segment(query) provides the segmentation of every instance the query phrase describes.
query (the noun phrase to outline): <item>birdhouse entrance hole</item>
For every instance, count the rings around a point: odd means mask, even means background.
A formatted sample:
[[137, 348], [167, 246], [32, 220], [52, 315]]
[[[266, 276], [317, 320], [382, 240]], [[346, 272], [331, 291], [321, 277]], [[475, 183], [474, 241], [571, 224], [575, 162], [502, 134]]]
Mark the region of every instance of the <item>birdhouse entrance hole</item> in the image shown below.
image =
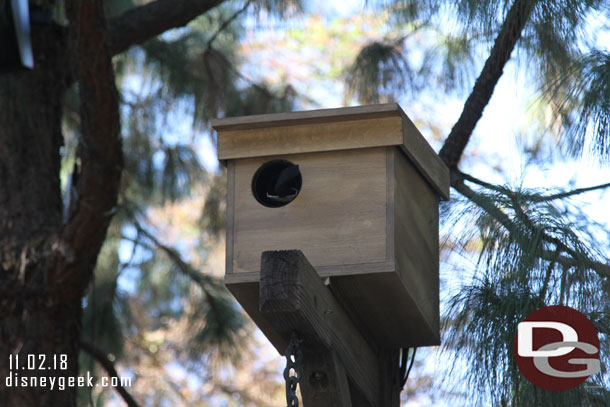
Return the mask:
[[299, 166], [285, 160], [272, 160], [262, 165], [255, 173], [252, 180], [252, 191], [255, 198], [261, 205], [271, 208], [277, 208], [287, 205], [295, 199], [300, 191], [302, 186], [302, 179]]

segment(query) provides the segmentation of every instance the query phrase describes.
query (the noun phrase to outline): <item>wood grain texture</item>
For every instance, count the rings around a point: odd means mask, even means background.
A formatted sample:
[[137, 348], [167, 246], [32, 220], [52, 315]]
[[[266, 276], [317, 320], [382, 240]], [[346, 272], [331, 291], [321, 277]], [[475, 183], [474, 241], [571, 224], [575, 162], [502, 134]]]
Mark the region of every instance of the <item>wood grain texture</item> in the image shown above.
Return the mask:
[[[391, 147], [374, 149], [285, 156], [300, 165], [303, 176], [303, 190], [296, 200], [283, 208], [266, 208], [255, 201], [250, 191], [251, 176], [266, 159], [247, 159], [234, 162], [235, 210], [232, 232], [233, 261], [228, 265], [225, 282], [228, 286], [256, 282], [259, 278], [260, 255], [265, 250], [301, 249], [322, 278], [331, 277], [337, 292], [375, 339], [384, 346], [392, 347], [434, 345], [439, 343], [438, 264], [438, 195], [399, 148]], [[244, 307], [255, 306], [251, 300], [247, 306], [237, 297]]]
[[348, 307], [352, 309], [362, 325], [367, 326], [371, 334], [377, 342], [386, 347], [426, 346], [439, 344], [439, 291], [438, 268], [439, 255], [438, 236], [438, 206], [439, 198], [428, 183], [418, 175], [418, 171], [398, 148], [388, 148], [387, 166], [394, 174], [389, 177], [392, 191], [388, 193], [388, 208], [393, 209], [387, 222], [393, 225], [393, 235], [389, 241], [393, 246], [392, 251], [395, 261], [395, 267], [387, 272], [378, 271], [361, 274], [331, 274], [331, 285]]
[[402, 123], [400, 117], [387, 117], [367, 120], [344, 121], [324, 123], [312, 123], [277, 127], [222, 131], [218, 135], [218, 159], [223, 160], [252, 157], [259, 157], [275, 155], [344, 150], [402, 144]]
[[227, 196], [226, 219], [226, 250], [225, 267], [226, 273], [231, 273], [232, 267], [232, 260], [234, 256], [234, 236], [235, 234], [234, 229], [235, 221], [234, 223], [235, 213], [235, 162], [232, 161], [227, 164]]
[[399, 277], [420, 311], [422, 317], [436, 335], [435, 342], [439, 340], [439, 249], [438, 231], [439, 217], [439, 196], [435, 194], [430, 185], [417, 176], [417, 170], [411, 163], [400, 151], [396, 149], [394, 160], [395, 177], [397, 181], [395, 195], [395, 248], [397, 268]]
[[[365, 274], [372, 274], [377, 273], [392, 272], [396, 270], [396, 265], [394, 261], [388, 261], [390, 262], [370, 263], [366, 263], [346, 265], [322, 266], [315, 268], [321, 278], [324, 278], [334, 276], [343, 276]], [[224, 279], [226, 284], [234, 284], [254, 282], [259, 282], [259, 270], [252, 272], [226, 273]]]
[[395, 257], [395, 252], [394, 248], [395, 244], [395, 226], [394, 222], [395, 214], [395, 193], [396, 183], [394, 167], [394, 156], [396, 148], [389, 147], [385, 149], [386, 158], [386, 237], [386, 258], [394, 261]]
[[401, 405], [400, 394], [402, 390], [400, 383], [400, 377], [399, 359], [400, 353], [399, 349], [386, 349], [380, 353], [378, 359], [380, 363], [381, 381], [381, 392], [382, 400], [381, 402], [384, 407], [400, 407]]
[[447, 168], [398, 104], [377, 105], [250, 116], [213, 120], [213, 127], [218, 133], [218, 157], [222, 161], [252, 157], [354, 149], [388, 146], [400, 146], [425, 178], [443, 199], [449, 199], [449, 172]]
[[269, 340], [278, 335], [284, 338], [284, 342], [296, 332], [303, 348], [328, 349], [336, 352], [348, 375], [361, 391], [371, 406], [380, 406], [380, 388], [379, 365], [376, 353], [372, 350], [343, 309], [320, 279], [315, 270], [299, 250], [290, 251], [271, 251], [263, 253], [261, 261], [260, 295], [259, 310], [273, 327], [274, 331]]
[[371, 119], [387, 117], [396, 117], [405, 115], [399, 105], [395, 103], [382, 104], [314, 110], [271, 114], [255, 115], [225, 118], [212, 120], [212, 126], [216, 131], [235, 130], [276, 127], [281, 126], [345, 121]]
[[347, 372], [336, 352], [323, 349], [318, 351], [306, 349], [303, 355], [302, 377], [299, 385], [301, 390], [303, 406], [328, 407], [353, 407], [351, 398]]
[[[235, 164], [235, 197], [233, 247], [233, 261], [227, 273], [255, 272], [259, 270], [261, 252], [268, 250], [298, 249], [303, 251], [314, 267], [331, 271], [335, 265], [338, 272], [347, 268], [349, 273], [350, 266], [368, 263], [379, 264], [387, 270], [386, 245], [386, 154], [384, 149], [365, 149], [348, 151], [237, 160]], [[276, 158], [288, 159], [299, 165], [303, 180], [302, 190], [293, 202], [281, 208], [267, 208], [256, 202], [251, 191], [251, 182], [253, 174], [263, 163]]]
[[429, 322], [425, 319], [410, 293], [406, 289], [397, 272], [388, 272], [353, 276], [346, 276], [330, 277], [331, 285], [346, 305], [358, 319], [358, 323], [368, 328], [367, 333], [381, 346], [388, 348], [437, 345], [439, 343], [438, 332], [431, 327]]
[[435, 152], [409, 118], [405, 115], [402, 119], [403, 141], [401, 146], [405, 154], [418, 169], [420, 173], [431, 185], [444, 200], [449, 200], [450, 196], [449, 185], [449, 169]]

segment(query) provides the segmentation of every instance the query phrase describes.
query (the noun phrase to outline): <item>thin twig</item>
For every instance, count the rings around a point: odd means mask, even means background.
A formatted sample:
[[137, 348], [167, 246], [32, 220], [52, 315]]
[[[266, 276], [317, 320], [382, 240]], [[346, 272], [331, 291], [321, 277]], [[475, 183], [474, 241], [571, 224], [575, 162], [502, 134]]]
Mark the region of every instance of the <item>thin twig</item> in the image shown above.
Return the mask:
[[[270, 91], [239, 71], [234, 65], [222, 52], [217, 52], [218, 56], [222, 58], [229, 69], [234, 72], [237, 76], [248, 83], [254, 88], [267, 96], [271, 98], [280, 98], [270, 92]], [[210, 51], [214, 48], [210, 48], [209, 51]]]
[[578, 188], [573, 190], [562, 192], [546, 196], [538, 196], [540, 197], [533, 196], [528, 199], [534, 202], [542, 202], [565, 198], [573, 196], [592, 191], [604, 189], [610, 187], [610, 182], [594, 186], [582, 188]]
[[[476, 192], [466, 186], [460, 179], [464, 179], [493, 190], [509, 195], [513, 203], [515, 212], [521, 219], [525, 225], [532, 233], [541, 232], [541, 236], [544, 241], [554, 244], [559, 253], [555, 254], [550, 251], [543, 251], [541, 257], [549, 261], [556, 261], [564, 265], [571, 267], [590, 267], [604, 277], [610, 277], [610, 266], [600, 262], [587, 258], [582, 259], [576, 251], [569, 247], [557, 237], [550, 236], [543, 231], [539, 231], [523, 210], [512, 191], [486, 182], [464, 173], [456, 169], [452, 173], [452, 185], [457, 190], [484, 210], [503, 225], [510, 233], [518, 236], [523, 234], [515, 223], [500, 209], [491, 203], [480, 198]], [[571, 191], [556, 194], [545, 197], [539, 197], [536, 201], [531, 195], [528, 199], [535, 202], [545, 201], [562, 198], [598, 189], [607, 188], [610, 184], [602, 184], [597, 186], [578, 189]], [[569, 254], [573, 260], [564, 256], [556, 257], [562, 252]]]
[[539, 302], [544, 303], [550, 280], [551, 275], [556, 263], [559, 256], [560, 252], [559, 248], [556, 248], [554, 255], [548, 266], [541, 290], [539, 294]]
[[500, 192], [505, 192], [502, 188], [497, 185], [489, 183], [473, 176], [469, 174], [464, 173], [456, 169], [451, 172], [459, 176], [461, 178], [474, 183], [481, 186], [485, 187], [485, 188]]
[[210, 50], [214, 41], [215, 41], [219, 34], [224, 30], [242, 13], [252, 4], [252, 0], [248, 0], [243, 7], [234, 13], [229, 19], [225, 20], [218, 30], [212, 36], [207, 43], [206, 49]]
[[[605, 183], [589, 187], [579, 188], [544, 196], [529, 194], [526, 196], [528, 201], [537, 203], [542, 202], [546, 202], [554, 200], [561, 199], [597, 190], [605, 189], [610, 187], [610, 182]], [[494, 191], [506, 193], [507, 189], [494, 184], [489, 183], [473, 176], [462, 172], [457, 169], [453, 171], [458, 176], [466, 180]]]
[[[104, 351], [91, 343], [84, 340], [80, 342], [80, 349], [87, 353], [97, 361], [104, 369], [107, 373], [109, 377], [115, 377], [120, 379], [113, 362], [109, 359]], [[120, 380], [117, 380], [117, 385], [114, 387], [126, 403], [128, 407], [139, 407], [138, 403], [135, 400], [120, 383]]]
[[[198, 272], [184, 260], [182, 258], [177, 250], [166, 245], [160, 242], [158, 238], [144, 228], [138, 221], [134, 219], [133, 224], [139, 235], [141, 235], [147, 239], [158, 249], [165, 253], [173, 263], [177, 265], [179, 270], [194, 281], [200, 288], [206, 297], [208, 304], [213, 312], [217, 315], [220, 315], [216, 301], [216, 299], [208, 286], [209, 283], [204, 280], [205, 276]], [[140, 245], [144, 244], [140, 241], [129, 239], [135, 243]]]

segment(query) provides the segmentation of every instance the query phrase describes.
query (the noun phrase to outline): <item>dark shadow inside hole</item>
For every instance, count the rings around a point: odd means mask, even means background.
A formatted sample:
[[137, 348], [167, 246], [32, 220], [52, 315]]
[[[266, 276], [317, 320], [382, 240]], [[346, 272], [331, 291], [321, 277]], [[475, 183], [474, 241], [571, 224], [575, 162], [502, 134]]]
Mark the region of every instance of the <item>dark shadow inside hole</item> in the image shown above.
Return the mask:
[[252, 182], [252, 191], [255, 198], [258, 202], [267, 207], [274, 208], [285, 206], [294, 200], [300, 191], [302, 186], [302, 177], [298, 166], [286, 160], [273, 160], [262, 165], [255, 173]]

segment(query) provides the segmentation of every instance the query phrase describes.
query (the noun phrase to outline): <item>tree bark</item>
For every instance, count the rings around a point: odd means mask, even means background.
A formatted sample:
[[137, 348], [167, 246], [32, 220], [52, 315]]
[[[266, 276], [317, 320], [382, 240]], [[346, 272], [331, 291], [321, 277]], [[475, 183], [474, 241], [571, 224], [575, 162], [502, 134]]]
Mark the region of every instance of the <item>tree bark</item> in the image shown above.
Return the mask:
[[[105, 23], [100, 1], [68, 2], [67, 13], [71, 22], [69, 31], [52, 24], [34, 25], [32, 31], [35, 51], [35, 69], [0, 77], [0, 213], [0, 301], [4, 314], [0, 322], [0, 405], [8, 407], [75, 406], [78, 387], [70, 386], [69, 378], [79, 376], [78, 361], [82, 308], [81, 301], [90, 280], [116, 204], [122, 166], [118, 105], [110, 54], [106, 42]], [[74, 215], [67, 224], [63, 225], [60, 183], [62, 102], [65, 92], [76, 78], [79, 82], [81, 101], [82, 144], [80, 149], [81, 172], [78, 184], [79, 197]], [[37, 385], [22, 386], [23, 379], [37, 378]], [[44, 385], [39, 381], [44, 377], [47, 381]]]
[[[49, 387], [15, 387], [16, 377], [43, 376], [59, 378], [78, 375], [77, 357], [81, 308], [80, 297], [60, 299], [53, 296], [53, 285], [49, 278], [58, 263], [58, 234], [61, 230], [62, 212], [59, 171], [60, 163], [62, 99], [70, 81], [70, 70], [66, 68], [68, 64], [68, 42], [65, 30], [54, 25], [34, 26], [32, 36], [36, 65], [34, 71], [26, 71], [0, 76], [0, 309], [2, 313], [0, 320], [0, 405], [8, 407], [51, 406], [75, 406], [76, 388], [56, 389], [51, 391]], [[20, 355], [20, 366], [9, 369], [9, 355]], [[65, 367], [54, 362], [60, 355], [66, 355]], [[41, 359], [45, 359], [44, 368], [56, 365], [59, 369], [39, 370]], [[28, 353], [36, 358], [36, 366], [28, 365]], [[20, 367], [36, 367], [31, 370]], [[12, 383], [6, 377], [13, 377]]]
[[[35, 66], [33, 70], [0, 75], [0, 311], [0, 407], [72, 407], [76, 405], [77, 387], [59, 388], [60, 380], [79, 376], [78, 362], [82, 301], [117, 202], [122, 166], [118, 95], [115, 87], [111, 56], [174, 27], [181, 26], [220, 3], [222, 0], [158, 0], [129, 11], [108, 24], [104, 18], [101, 0], [66, 0], [66, 13], [70, 23], [69, 30], [53, 24], [33, 25], [32, 32]], [[70, 220], [64, 225], [60, 183], [62, 102], [66, 91], [75, 81], [79, 82], [82, 130], [79, 156], [81, 169], [77, 188], [79, 197]], [[49, 378], [56, 384], [52, 390], [49, 382], [33, 387], [16, 386], [28, 377]], [[11, 369], [9, 359], [12, 355], [14, 363]], [[15, 362], [15, 355], [19, 355], [19, 366]]]
[[[0, 309], [3, 313], [0, 322], [0, 407], [76, 406], [77, 387], [58, 388], [59, 380], [78, 376], [78, 359], [82, 310], [81, 301], [91, 277], [117, 201], [123, 162], [120, 132], [118, 96], [115, 88], [111, 57], [136, 43], [142, 42], [171, 28], [184, 25], [223, 0], [159, 0], [129, 11], [109, 24], [105, 21], [100, 0], [67, 0], [66, 13], [70, 23], [69, 30], [53, 24], [32, 26], [32, 37], [36, 69], [0, 76]], [[79, 197], [73, 215], [64, 226], [60, 184], [62, 103], [65, 92], [74, 81], [79, 81], [82, 131], [79, 155], [81, 169], [77, 188]], [[55, 379], [55, 386], [16, 387], [26, 377], [45, 377]], [[9, 357], [19, 355], [20, 363], [10, 368]], [[37, 363], [27, 366], [33, 355]], [[58, 360], [66, 362], [57, 366]]]
[[119, 16], [109, 20], [108, 25], [111, 52], [115, 55], [123, 52], [133, 45], [139, 44], [172, 28], [184, 26], [194, 19], [220, 4], [225, 0], [156, 0], [142, 6], [131, 9]]
[[499, 34], [479, 76], [464, 106], [462, 113], [444, 143], [439, 153], [440, 157], [451, 170], [456, 168], [469, 141], [475, 127], [482, 116], [485, 108], [490, 100], [496, 85], [503, 73], [504, 68], [529, 19], [536, 1], [526, 0], [515, 0], [508, 12]]

